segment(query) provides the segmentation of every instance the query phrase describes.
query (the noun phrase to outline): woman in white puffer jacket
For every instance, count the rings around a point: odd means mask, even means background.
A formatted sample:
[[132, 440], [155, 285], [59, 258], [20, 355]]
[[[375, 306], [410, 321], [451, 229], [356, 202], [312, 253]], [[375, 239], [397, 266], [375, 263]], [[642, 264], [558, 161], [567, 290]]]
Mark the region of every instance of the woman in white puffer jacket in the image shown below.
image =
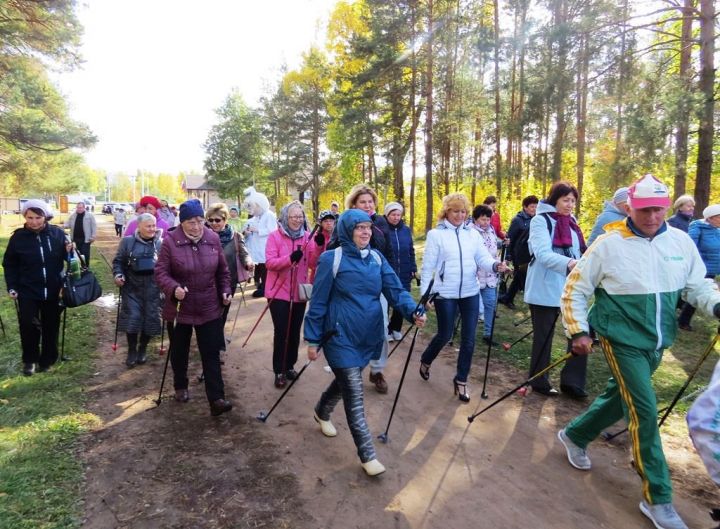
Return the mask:
[[425, 292], [433, 276], [435, 280], [432, 291], [437, 294], [434, 304], [437, 317], [438, 330], [421, 357], [420, 376], [427, 381], [430, 376], [430, 366], [442, 348], [452, 338], [455, 316], [459, 309], [461, 317], [461, 342], [456, 375], [453, 381], [455, 393], [463, 403], [470, 400], [467, 381], [475, 345], [475, 332], [478, 319], [478, 300], [479, 286], [477, 278], [478, 269], [489, 272], [505, 271], [507, 267], [489, 254], [478, 232], [464, 222], [472, 208], [466, 196], [460, 193], [453, 193], [443, 198], [438, 226], [427, 234], [421, 277], [421, 291]]

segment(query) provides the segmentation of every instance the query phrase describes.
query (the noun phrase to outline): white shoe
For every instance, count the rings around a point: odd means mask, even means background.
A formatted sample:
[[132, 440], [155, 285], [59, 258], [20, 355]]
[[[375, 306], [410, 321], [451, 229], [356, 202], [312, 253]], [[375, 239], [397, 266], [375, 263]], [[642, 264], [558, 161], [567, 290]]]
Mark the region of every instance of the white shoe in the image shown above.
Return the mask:
[[368, 476], [376, 476], [385, 472], [386, 468], [376, 459], [371, 460], [365, 463], [362, 463], [362, 467]]
[[392, 335], [394, 339], [396, 341], [401, 339], [403, 335], [400, 331], [392, 331]]
[[671, 503], [649, 505], [643, 499], [639, 506], [641, 512], [651, 520], [657, 529], [689, 529], [683, 521], [675, 510]]
[[568, 460], [571, 465], [577, 469], [582, 470], [591, 470], [591, 461], [587, 454], [586, 450], [576, 445], [566, 434], [564, 428], [558, 431], [557, 437], [561, 443], [562, 443], [566, 450]]
[[392, 333], [388, 333], [386, 338], [387, 342], [393, 342], [395, 339]]
[[325, 436], [330, 437], [334, 437], [337, 435], [337, 431], [331, 421], [327, 420], [327, 421], [320, 419], [316, 413], [314, 413], [314, 419], [320, 426], [321, 431]]

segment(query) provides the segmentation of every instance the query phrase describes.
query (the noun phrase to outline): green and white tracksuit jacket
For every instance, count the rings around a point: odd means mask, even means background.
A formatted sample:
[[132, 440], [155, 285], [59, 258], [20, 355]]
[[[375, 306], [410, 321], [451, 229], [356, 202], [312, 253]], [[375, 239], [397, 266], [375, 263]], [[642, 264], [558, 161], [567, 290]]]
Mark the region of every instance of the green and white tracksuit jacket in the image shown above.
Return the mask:
[[[713, 282], [705, 279], [706, 269], [692, 240], [684, 233], [665, 224], [651, 240], [634, 231], [630, 218], [606, 225], [606, 234], [598, 238], [568, 276], [561, 299], [561, 309], [566, 333], [573, 338], [587, 334], [591, 325], [599, 335], [604, 353], [613, 376], [608, 382], [605, 390], [591, 405], [586, 412], [575, 419], [566, 428], [566, 434], [579, 446], [584, 448], [604, 430], [624, 416], [628, 423], [636, 468], [642, 479], [644, 497], [650, 504], [669, 503], [672, 498], [672, 489], [667, 466], [662, 450], [657, 423], [657, 405], [650, 378], [661, 361], [663, 350], [674, 342], [677, 330], [675, 310], [680, 296], [692, 305], [712, 314], [714, 306], [720, 302], [720, 293]], [[589, 301], [594, 294], [594, 305], [588, 310]]]

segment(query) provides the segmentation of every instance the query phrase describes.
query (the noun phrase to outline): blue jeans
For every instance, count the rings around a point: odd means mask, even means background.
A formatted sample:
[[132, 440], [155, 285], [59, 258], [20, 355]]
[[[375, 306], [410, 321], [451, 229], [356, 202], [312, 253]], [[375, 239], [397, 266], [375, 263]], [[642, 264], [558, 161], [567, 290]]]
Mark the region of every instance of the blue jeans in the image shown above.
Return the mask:
[[484, 309], [484, 336], [488, 337], [492, 334], [493, 318], [496, 305], [497, 289], [490, 287], [484, 287], [486, 288], [481, 288], [479, 296], [481, 296]]
[[461, 322], [461, 339], [457, 365], [457, 370], [455, 379], [459, 382], [466, 382], [468, 377], [475, 345], [475, 337], [479, 308], [479, 295], [475, 295], [464, 298], [456, 299], [436, 299], [434, 303], [437, 319], [438, 331], [422, 354], [421, 361], [429, 366], [437, 356], [442, 348], [451, 340], [454, 329], [454, 323], [457, 311], [460, 310]]

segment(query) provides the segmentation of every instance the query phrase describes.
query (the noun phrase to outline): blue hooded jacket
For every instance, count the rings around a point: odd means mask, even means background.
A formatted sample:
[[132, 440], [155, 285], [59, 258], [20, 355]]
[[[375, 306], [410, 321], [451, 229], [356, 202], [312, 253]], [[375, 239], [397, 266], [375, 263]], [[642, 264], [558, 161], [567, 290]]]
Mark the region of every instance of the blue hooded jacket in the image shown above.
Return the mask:
[[611, 223], [623, 220], [627, 217], [626, 213], [618, 208], [613, 202], [606, 201], [603, 212], [598, 216], [592, 229], [590, 236], [587, 241], [587, 245], [588, 247], [594, 242], [596, 238], [605, 233], [604, 226]]
[[715, 276], [720, 275], [720, 228], [716, 228], [704, 220], [697, 220], [690, 223], [688, 233], [696, 245], [707, 270], [707, 275]]
[[352, 240], [353, 230], [358, 223], [371, 221], [369, 216], [361, 210], [349, 209], [342, 213], [338, 221], [336, 232], [342, 249], [342, 257], [335, 278], [333, 274], [334, 251], [326, 251], [319, 258], [309, 309], [305, 317], [304, 336], [307, 343], [318, 344], [325, 333], [331, 330], [338, 332], [325, 343], [323, 351], [330, 366], [336, 368], [365, 367], [370, 360], [379, 356], [386, 333], [380, 299], [381, 293], [386, 297], [390, 306], [400, 311], [408, 321], [412, 321], [416, 303], [404, 288], [387, 260], [381, 255], [381, 265], [369, 252], [364, 257]]

